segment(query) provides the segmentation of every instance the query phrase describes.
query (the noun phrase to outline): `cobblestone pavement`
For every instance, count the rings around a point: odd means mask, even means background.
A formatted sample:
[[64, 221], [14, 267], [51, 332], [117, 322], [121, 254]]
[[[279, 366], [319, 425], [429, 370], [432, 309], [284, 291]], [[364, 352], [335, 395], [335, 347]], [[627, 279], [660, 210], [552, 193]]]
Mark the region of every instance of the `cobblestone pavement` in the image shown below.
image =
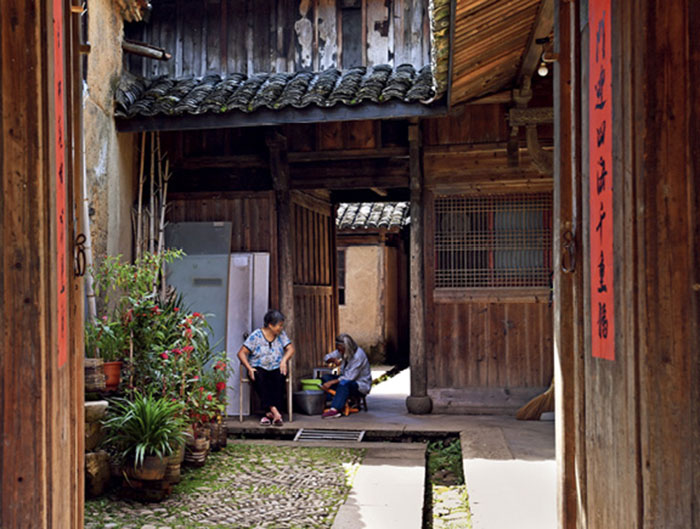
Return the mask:
[[352, 479], [362, 458], [363, 451], [358, 449], [265, 446], [257, 445], [231, 444], [224, 451], [210, 455], [205, 468], [186, 472], [181, 483], [177, 485], [171, 497], [158, 504], [143, 504], [109, 496], [86, 502], [85, 529], [190, 529], [202, 527], [229, 528], [330, 528], [340, 505], [344, 502], [350, 489]]

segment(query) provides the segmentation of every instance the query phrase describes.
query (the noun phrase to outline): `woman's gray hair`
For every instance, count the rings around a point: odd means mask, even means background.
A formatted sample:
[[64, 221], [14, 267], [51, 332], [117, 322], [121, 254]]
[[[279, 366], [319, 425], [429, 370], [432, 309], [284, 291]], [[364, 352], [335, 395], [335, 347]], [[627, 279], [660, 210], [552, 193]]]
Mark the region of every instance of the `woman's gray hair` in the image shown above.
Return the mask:
[[346, 333], [342, 333], [336, 337], [336, 345], [343, 345], [345, 349], [344, 358], [347, 360], [351, 359], [354, 355], [358, 348], [358, 345], [350, 335]]

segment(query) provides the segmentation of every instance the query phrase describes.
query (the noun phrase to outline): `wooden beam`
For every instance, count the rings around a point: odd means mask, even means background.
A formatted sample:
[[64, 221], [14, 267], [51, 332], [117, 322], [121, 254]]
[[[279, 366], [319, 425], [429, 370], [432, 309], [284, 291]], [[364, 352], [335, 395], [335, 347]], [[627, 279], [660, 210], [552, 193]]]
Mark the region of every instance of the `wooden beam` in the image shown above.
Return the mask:
[[543, 45], [537, 43], [538, 39], [546, 38], [551, 34], [554, 23], [554, 0], [542, 0], [539, 9], [535, 22], [533, 26], [525, 53], [518, 73], [517, 82], [518, 86], [523, 86], [524, 80], [530, 80], [539, 64], [543, 49]]
[[286, 326], [293, 340], [299, 330], [295, 327], [294, 310], [294, 262], [292, 224], [293, 226], [291, 199], [289, 169], [287, 157], [287, 139], [277, 132], [272, 132], [266, 139], [269, 152], [269, 160], [270, 168], [276, 200], [278, 250], [278, 278], [280, 301], [280, 309], [286, 317]]
[[348, 202], [385, 202], [406, 201], [410, 200], [410, 191], [406, 188], [396, 188], [394, 189], [387, 189], [387, 197], [379, 197], [372, 191], [368, 189], [340, 190], [333, 191], [331, 195], [331, 200], [333, 203]]
[[314, 164], [295, 165], [291, 167], [291, 187], [298, 189], [324, 188], [333, 190], [338, 189], [355, 189], [376, 187], [383, 188], [408, 187], [409, 173], [408, 160], [400, 159], [373, 159], [368, 160], [340, 161]]
[[410, 395], [406, 400], [406, 405], [409, 412], [415, 414], [426, 414], [432, 411], [432, 402], [427, 393], [427, 376], [425, 330], [425, 287], [423, 253], [424, 234], [423, 225], [424, 193], [420, 127], [419, 123], [412, 122], [409, 126], [409, 164], [411, 197], [410, 254], [410, 345], [411, 391]]
[[510, 103], [512, 100], [512, 90], [506, 90], [491, 94], [468, 101], [464, 104], [469, 105], [491, 104], [496, 103], [500, 104], [503, 103]]
[[126, 53], [130, 53], [144, 57], [162, 61], [166, 61], [172, 58], [172, 55], [161, 48], [145, 43], [124, 39], [122, 42], [122, 48]]
[[318, 123], [328, 121], [348, 121], [442, 116], [447, 114], [446, 102], [442, 101], [428, 105], [416, 103], [411, 104], [394, 101], [383, 103], [364, 103], [354, 106], [339, 104], [330, 108], [322, 108], [315, 106], [298, 109], [290, 107], [279, 110], [259, 109], [250, 113], [235, 111], [219, 114], [212, 114], [169, 116], [159, 115], [151, 117], [140, 116], [131, 118], [116, 117], [117, 131], [122, 132], [131, 132], [157, 130], [189, 130], [227, 128], [270, 126], [292, 123]]
[[[403, 147], [390, 147], [392, 148], [335, 150], [304, 152], [289, 152], [287, 156], [289, 164], [299, 165], [323, 162], [336, 162], [340, 160], [358, 161], [367, 160], [375, 160], [385, 158], [408, 159], [408, 149]], [[241, 154], [239, 155], [205, 156], [195, 156], [182, 158], [175, 165], [176, 169], [193, 170], [208, 168], [235, 168], [239, 169], [256, 168], [269, 168], [269, 159], [261, 155], [255, 154]]]
[[347, 149], [329, 150], [306, 152], [290, 152], [288, 156], [290, 163], [296, 164], [310, 162], [361, 159], [390, 158], [408, 158], [408, 147], [384, 147], [386, 148], [368, 149]]
[[220, 168], [233, 168], [240, 169], [263, 168], [269, 167], [269, 160], [260, 155], [252, 154], [254, 155], [209, 156], [198, 156], [181, 158], [180, 162], [176, 165], [175, 169], [192, 170]]

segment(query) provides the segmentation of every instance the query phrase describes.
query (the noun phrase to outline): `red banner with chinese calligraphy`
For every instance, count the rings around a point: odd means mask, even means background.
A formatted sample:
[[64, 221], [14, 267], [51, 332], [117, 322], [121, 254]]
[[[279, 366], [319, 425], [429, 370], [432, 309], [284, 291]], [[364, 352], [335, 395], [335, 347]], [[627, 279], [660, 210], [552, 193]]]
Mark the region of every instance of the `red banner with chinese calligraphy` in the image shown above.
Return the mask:
[[592, 353], [594, 357], [615, 360], [614, 301], [613, 265], [614, 260], [613, 245], [614, 237], [613, 226], [612, 109], [611, 12], [611, 0], [589, 0], [590, 49], [589, 53], [589, 157], [590, 271]]
[[62, 0], [53, 0], [52, 12], [53, 18], [54, 69], [53, 86], [54, 99], [55, 185], [56, 215], [56, 255], [57, 287], [57, 333], [58, 367], [62, 367], [66, 363], [68, 356], [68, 280], [67, 257], [66, 200], [67, 188], [65, 170], [65, 89], [64, 62], [64, 23], [63, 4]]

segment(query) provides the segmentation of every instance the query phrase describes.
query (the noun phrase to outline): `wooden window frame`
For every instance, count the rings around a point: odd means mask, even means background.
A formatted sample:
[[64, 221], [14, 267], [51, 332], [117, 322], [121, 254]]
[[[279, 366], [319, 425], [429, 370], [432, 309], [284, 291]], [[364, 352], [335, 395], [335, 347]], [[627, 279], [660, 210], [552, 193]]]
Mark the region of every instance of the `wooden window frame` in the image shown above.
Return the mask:
[[[449, 303], [470, 301], [477, 302], [549, 302], [551, 296], [553, 205], [551, 191], [531, 193], [518, 192], [506, 193], [444, 193], [436, 192], [432, 195], [432, 209], [429, 230], [431, 234], [429, 257], [433, 265], [432, 277], [433, 289], [433, 298], [435, 302]], [[549, 269], [538, 267], [524, 268], [530, 270], [534, 277], [530, 282], [512, 269], [504, 273], [507, 279], [499, 278], [500, 281], [520, 283], [516, 285], [495, 285], [482, 283], [492, 283], [497, 273], [495, 252], [499, 251], [512, 252], [514, 247], [499, 248], [494, 239], [497, 235], [494, 224], [495, 212], [501, 211], [508, 212], [507, 206], [510, 200], [516, 205], [529, 198], [533, 198], [534, 210], [542, 212], [541, 242], [534, 245], [532, 249], [544, 251], [543, 262], [549, 261]], [[439, 224], [441, 216], [454, 213], [439, 203], [442, 199], [465, 200], [462, 209], [457, 208], [457, 214], [467, 210], [469, 201], [476, 202], [482, 199], [489, 204], [478, 209], [487, 225], [479, 227], [477, 237], [489, 250], [483, 248], [463, 249], [462, 259], [471, 252], [484, 254], [480, 260], [487, 259], [486, 266], [461, 269], [467, 276], [472, 269], [478, 272], [473, 276], [471, 285], [457, 284], [439, 280], [440, 271], [445, 270], [444, 263], [441, 267], [439, 252], [444, 252], [442, 259], [449, 255], [450, 242], [445, 243], [451, 234], [443, 232], [442, 243]], [[529, 242], [525, 231], [511, 228], [509, 236], [515, 237], [515, 242]], [[546, 274], [548, 284], [542, 284], [542, 278]], [[533, 211], [525, 206], [523, 212]], [[488, 271], [488, 277], [484, 278], [484, 271]], [[513, 214], [517, 214], [517, 207], [512, 210]], [[519, 235], [525, 235], [525, 239], [518, 238]]]

